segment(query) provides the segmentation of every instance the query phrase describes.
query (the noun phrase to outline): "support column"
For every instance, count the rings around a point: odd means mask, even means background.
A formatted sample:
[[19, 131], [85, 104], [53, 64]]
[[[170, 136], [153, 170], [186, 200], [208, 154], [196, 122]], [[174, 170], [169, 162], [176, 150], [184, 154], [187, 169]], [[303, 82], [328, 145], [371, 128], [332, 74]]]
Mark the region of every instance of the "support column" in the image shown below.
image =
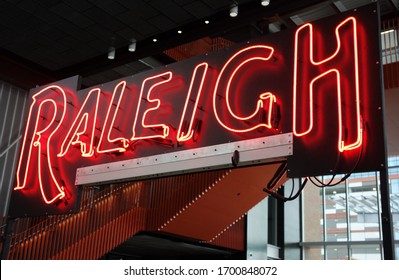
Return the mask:
[[267, 247], [268, 241], [268, 202], [270, 198], [266, 198], [250, 209], [247, 214], [247, 231], [246, 240], [247, 244], [246, 258], [249, 260], [266, 260], [268, 257]]
[[382, 232], [383, 244], [383, 252], [384, 260], [394, 260], [395, 258], [394, 235], [393, 231], [391, 207], [390, 206], [390, 198], [389, 183], [387, 165], [386, 163], [385, 166], [379, 173], [380, 175], [381, 213]]

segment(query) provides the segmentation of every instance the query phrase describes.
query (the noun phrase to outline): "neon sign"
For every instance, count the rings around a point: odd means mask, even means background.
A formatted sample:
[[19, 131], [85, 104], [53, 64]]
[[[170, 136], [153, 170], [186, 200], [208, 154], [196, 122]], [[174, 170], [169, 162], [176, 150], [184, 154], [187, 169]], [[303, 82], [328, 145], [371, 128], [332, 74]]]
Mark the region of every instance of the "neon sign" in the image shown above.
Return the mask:
[[[230, 97], [232, 79], [239, 78], [237, 74], [241, 68], [252, 61], [264, 61], [266, 64], [272, 57], [274, 50], [272, 47], [263, 45], [255, 45], [243, 49], [233, 55], [226, 63], [222, 69], [216, 82], [213, 97], [213, 107], [216, 119], [222, 127], [233, 132], [240, 133], [246, 132], [257, 129], [261, 127], [271, 128], [271, 114], [272, 104], [276, 101], [276, 97], [270, 92], [261, 93], [256, 103], [256, 108], [251, 115], [242, 117], [235, 113], [232, 109]], [[229, 113], [228, 118], [237, 121], [240, 127], [243, 123], [245, 127], [235, 128], [225, 122], [218, 112], [224, 110], [217, 107], [225, 106]], [[265, 109], [265, 100], [269, 101], [267, 122], [259, 121], [259, 115], [260, 110]], [[249, 127], [244, 124], [249, 122], [254, 122], [255, 124]], [[221, 82], [225, 77], [226, 82]], [[223, 101], [218, 100], [221, 97]], [[257, 117], [258, 120], [253, 120]]]
[[[379, 34], [370, 17], [375, 16], [372, 8], [364, 8], [355, 13], [304, 25], [296, 29], [257, 39], [252, 42], [186, 61], [179, 62], [162, 69], [157, 69], [96, 87], [76, 91], [77, 79], [73, 78], [57, 82], [48, 86], [32, 90], [32, 98], [16, 174], [17, 181], [13, 196], [23, 203], [34, 198], [36, 203], [46, 205], [37, 212], [64, 213], [76, 207], [78, 189], [74, 181], [76, 169], [80, 167], [175, 152], [292, 132], [294, 133], [294, 154], [287, 159], [291, 176], [323, 175], [330, 172], [351, 170], [361, 154], [362, 159], [357, 170], [370, 170], [379, 165], [379, 151], [383, 146], [381, 123], [382, 115], [373, 106], [381, 106], [380, 83], [375, 79], [380, 70], [375, 61], [378, 57], [378, 46], [371, 34]], [[14, 213], [31, 212], [31, 204], [24, 210], [16, 209]], [[327, 41], [336, 43], [326, 45]], [[369, 158], [377, 160], [366, 162]]]
[[[66, 99], [64, 90], [60, 86], [53, 85], [44, 88], [32, 96], [33, 101], [30, 107], [28, 118], [28, 125], [23, 140], [21, 153], [17, 169], [17, 185], [13, 190], [22, 190], [27, 188], [27, 179], [30, 174], [37, 175], [40, 192], [44, 202], [50, 204], [65, 197], [64, 186], [54, 174], [52, 166], [52, 154], [45, 151], [49, 151], [52, 139], [59, 128], [64, 118], [66, 109]], [[51, 187], [46, 189], [43, 177], [49, 177], [51, 182], [47, 182]], [[36, 153], [37, 165], [32, 162], [33, 158], [32, 153]], [[44, 115], [43, 108], [47, 106], [49, 114]], [[37, 167], [37, 173], [31, 169]], [[48, 173], [48, 176], [43, 176], [43, 173]], [[46, 135], [47, 130], [50, 132]]]
[[[338, 150], [341, 152], [358, 148], [362, 143], [362, 129], [360, 107], [359, 66], [358, 49], [358, 39], [356, 18], [349, 17], [338, 25], [335, 30], [337, 46], [335, 52], [330, 56], [320, 60], [316, 60], [314, 55], [315, 43], [313, 25], [309, 23], [304, 25], [297, 30], [295, 36], [295, 48], [293, 88], [293, 131], [296, 136], [301, 137], [309, 133], [313, 129], [314, 119], [314, 114], [313, 110], [314, 104], [313, 100], [315, 83], [323, 79], [336, 79], [338, 116]], [[353, 104], [353, 109], [347, 119], [355, 119], [355, 129], [348, 131], [355, 134], [351, 143], [345, 145], [344, 134], [343, 99], [350, 96], [349, 104]], [[343, 84], [344, 77], [341, 73], [344, 68], [350, 69], [350, 74], [351, 78], [346, 87]], [[310, 76], [310, 68], [318, 73], [316, 77]], [[300, 104], [300, 100], [309, 100], [308, 105]], [[308, 119], [310, 119], [306, 125], [301, 124]], [[298, 122], [298, 118], [302, 118], [302, 123]], [[307, 117], [304, 111], [309, 112]], [[300, 105], [303, 110], [299, 110]], [[308, 41], [305, 45], [304, 41]]]
[[[104, 128], [101, 132], [101, 134], [97, 148], [97, 153], [118, 152], [125, 152], [129, 144], [128, 140], [122, 136], [117, 138], [111, 139], [111, 132], [115, 130], [115, 120], [121, 104], [122, 98], [125, 92], [126, 86], [126, 82], [122, 81], [116, 85], [108, 108], [104, 123]], [[107, 139], [108, 143], [120, 143], [120, 147], [105, 149], [102, 147], [104, 142], [104, 137], [107, 133]], [[110, 122], [110, 116], [113, 116]]]

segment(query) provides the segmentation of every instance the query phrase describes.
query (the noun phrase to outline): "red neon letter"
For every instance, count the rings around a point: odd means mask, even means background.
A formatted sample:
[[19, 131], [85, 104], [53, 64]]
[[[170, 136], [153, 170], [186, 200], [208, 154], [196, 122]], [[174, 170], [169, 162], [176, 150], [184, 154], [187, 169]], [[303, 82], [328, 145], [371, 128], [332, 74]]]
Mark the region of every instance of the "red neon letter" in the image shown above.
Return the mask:
[[[360, 110], [359, 75], [358, 62], [357, 27], [356, 18], [349, 17], [338, 25], [335, 30], [337, 45], [334, 53], [326, 58], [318, 60], [314, 58], [315, 43], [313, 37], [313, 28], [312, 24], [305, 24], [297, 30], [295, 38], [295, 50], [293, 96], [293, 131], [296, 136], [300, 137], [308, 134], [312, 131], [314, 123], [313, 102], [315, 82], [320, 82], [324, 79], [332, 78], [336, 79], [337, 96], [338, 104], [338, 122], [339, 126], [338, 137], [338, 149], [341, 153], [346, 150], [352, 150], [362, 145], [362, 128]], [[347, 140], [344, 136], [345, 128], [344, 121], [348, 130]], [[355, 129], [351, 129], [353, 126], [353, 119], [356, 119]], [[343, 110], [343, 104], [346, 104], [346, 110]], [[302, 112], [309, 112], [308, 114]]]
[[[159, 86], [170, 81], [172, 77], [172, 72], [166, 72], [158, 75], [147, 78], [143, 81], [141, 89], [135, 118], [133, 126], [133, 135], [131, 140], [145, 139], [154, 138], [161, 138], [165, 139], [169, 133], [169, 126], [162, 124], [147, 124], [148, 113], [151, 116], [150, 112], [155, 111], [160, 107], [161, 101], [158, 99], [152, 99], [151, 94], [154, 89]], [[137, 126], [137, 121], [141, 119], [141, 136], [137, 136], [138, 133], [136, 132]], [[146, 100], [148, 109], [143, 112], [142, 107], [142, 99]], [[143, 97], [143, 93], [144, 93], [146, 90], [147, 94], [146, 98]]]
[[[188, 93], [182, 115], [177, 135], [177, 141], [186, 141], [192, 138], [194, 134], [193, 125], [195, 114], [198, 104], [202, 90], [203, 85], [208, 67], [208, 63], [201, 63], [195, 67], [189, 88]], [[185, 117], [191, 112], [191, 116], [187, 116], [190, 118], [188, 125], [185, 122]], [[197, 80], [197, 75], [199, 77]]]
[[[22, 145], [22, 149], [17, 170], [17, 185], [14, 190], [26, 189], [28, 177], [32, 180], [38, 180], [41, 194], [45, 203], [50, 204], [57, 200], [62, 199], [65, 195], [64, 187], [59, 179], [53, 174], [52, 153], [54, 143], [51, 142], [53, 136], [60, 126], [64, 118], [66, 109], [66, 95], [62, 88], [56, 85], [52, 85], [41, 90], [32, 97], [33, 101], [30, 107], [25, 133]], [[34, 159], [37, 159], [37, 165], [30, 162]], [[37, 169], [37, 173], [28, 171]]]
[[[232, 109], [230, 93], [231, 91], [231, 84], [237, 73], [243, 66], [248, 66], [245, 64], [255, 61], [268, 61], [272, 56], [274, 49], [268, 46], [262, 45], [254, 45], [241, 50], [232, 56], [226, 63], [222, 69], [217, 79], [213, 96], [213, 107], [216, 119], [220, 124], [222, 126], [228, 130], [241, 133], [251, 131], [262, 127], [271, 128], [271, 109], [274, 102], [276, 102], [275, 96], [269, 92], [261, 93], [255, 107], [256, 107], [252, 114], [248, 116], [238, 116]], [[267, 124], [260, 122], [258, 115], [261, 109], [263, 109], [268, 112]], [[229, 116], [223, 116], [223, 112], [227, 111]], [[265, 100], [268, 100], [270, 106], [267, 106]]]
[[[120, 107], [120, 104], [124, 94], [126, 85], [126, 81], [122, 81], [116, 85], [114, 90], [110, 104], [107, 112], [104, 124], [101, 134], [97, 149], [99, 153], [113, 152], [114, 151], [121, 152], [125, 152], [129, 144], [129, 140], [123, 137], [111, 139], [111, 130], [115, 130], [114, 123], [118, 112]], [[102, 147], [104, 140], [105, 133], [107, 135], [107, 139], [108, 143], [120, 142], [123, 145], [120, 147], [113, 148], [109, 149], [103, 149]], [[112, 115], [112, 119], [109, 118], [110, 114]]]
[[[94, 154], [94, 150], [93, 146], [95, 129], [100, 93], [101, 92], [99, 88], [95, 88], [90, 91], [80, 109], [63, 141], [58, 157], [64, 156], [67, 152], [71, 145], [80, 145], [81, 153], [82, 157], [89, 157]], [[92, 112], [92, 107], [88, 104], [90, 99], [95, 99], [94, 112]], [[82, 141], [82, 137], [90, 140], [89, 142]]]

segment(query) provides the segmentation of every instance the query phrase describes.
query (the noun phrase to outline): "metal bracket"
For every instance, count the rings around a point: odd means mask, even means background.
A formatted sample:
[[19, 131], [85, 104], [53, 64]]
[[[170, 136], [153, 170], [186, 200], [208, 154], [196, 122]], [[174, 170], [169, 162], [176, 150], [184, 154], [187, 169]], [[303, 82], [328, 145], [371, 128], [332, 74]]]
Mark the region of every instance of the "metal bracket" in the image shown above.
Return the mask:
[[89, 185], [157, 177], [177, 174], [197, 172], [210, 170], [253, 165], [284, 160], [292, 154], [292, 147], [293, 137], [291, 133], [277, 135], [252, 139], [186, 150], [127, 160], [85, 167], [77, 169], [75, 185]]

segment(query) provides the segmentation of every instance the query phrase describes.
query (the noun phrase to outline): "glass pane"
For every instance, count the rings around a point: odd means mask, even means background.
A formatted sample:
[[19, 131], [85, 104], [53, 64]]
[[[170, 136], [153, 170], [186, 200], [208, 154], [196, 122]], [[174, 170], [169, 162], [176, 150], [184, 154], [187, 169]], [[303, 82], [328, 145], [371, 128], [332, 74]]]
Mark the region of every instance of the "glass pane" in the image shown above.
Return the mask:
[[[316, 242], [317, 241], [323, 241], [323, 220], [322, 193], [322, 189], [315, 186], [310, 182], [308, 182], [302, 193], [303, 201], [303, 235], [304, 241]], [[310, 250], [314, 248], [310, 248]]]
[[[348, 241], [347, 228], [347, 219], [346, 202], [346, 198], [345, 181], [336, 186], [330, 187], [325, 187], [325, 195], [326, 235], [326, 241]], [[326, 183], [330, 182], [331, 178], [325, 178], [324, 181]], [[334, 179], [333, 183], [340, 179], [340, 177]]]
[[327, 246], [326, 259], [331, 260], [345, 260], [349, 259], [348, 256], [348, 247], [346, 246]]
[[348, 181], [349, 196], [348, 197], [350, 217], [350, 235], [352, 241], [359, 241], [380, 240], [379, 214], [378, 207], [379, 202], [377, 193], [376, 178], [376, 173], [360, 173], [361, 178], [350, 178]]
[[396, 244], [395, 247], [395, 256], [396, 260], [399, 260], [399, 244]]
[[390, 187], [391, 209], [392, 214], [393, 218], [394, 238], [395, 240], [399, 240], [399, 168], [391, 168], [390, 170], [389, 168]]
[[398, 61], [399, 55], [398, 33], [398, 30], [392, 29], [385, 31], [381, 33], [381, 40], [382, 52], [383, 64], [393, 63]]
[[388, 167], [399, 167], [399, 156], [394, 156], [396, 157], [389, 157], [388, 160]]
[[304, 259], [307, 260], [324, 260], [324, 249], [322, 246], [312, 247], [306, 247], [305, 245], [304, 250]]
[[374, 245], [352, 245], [350, 250], [351, 254], [351, 259], [356, 260], [380, 260], [382, 259], [380, 245], [376, 244]]

